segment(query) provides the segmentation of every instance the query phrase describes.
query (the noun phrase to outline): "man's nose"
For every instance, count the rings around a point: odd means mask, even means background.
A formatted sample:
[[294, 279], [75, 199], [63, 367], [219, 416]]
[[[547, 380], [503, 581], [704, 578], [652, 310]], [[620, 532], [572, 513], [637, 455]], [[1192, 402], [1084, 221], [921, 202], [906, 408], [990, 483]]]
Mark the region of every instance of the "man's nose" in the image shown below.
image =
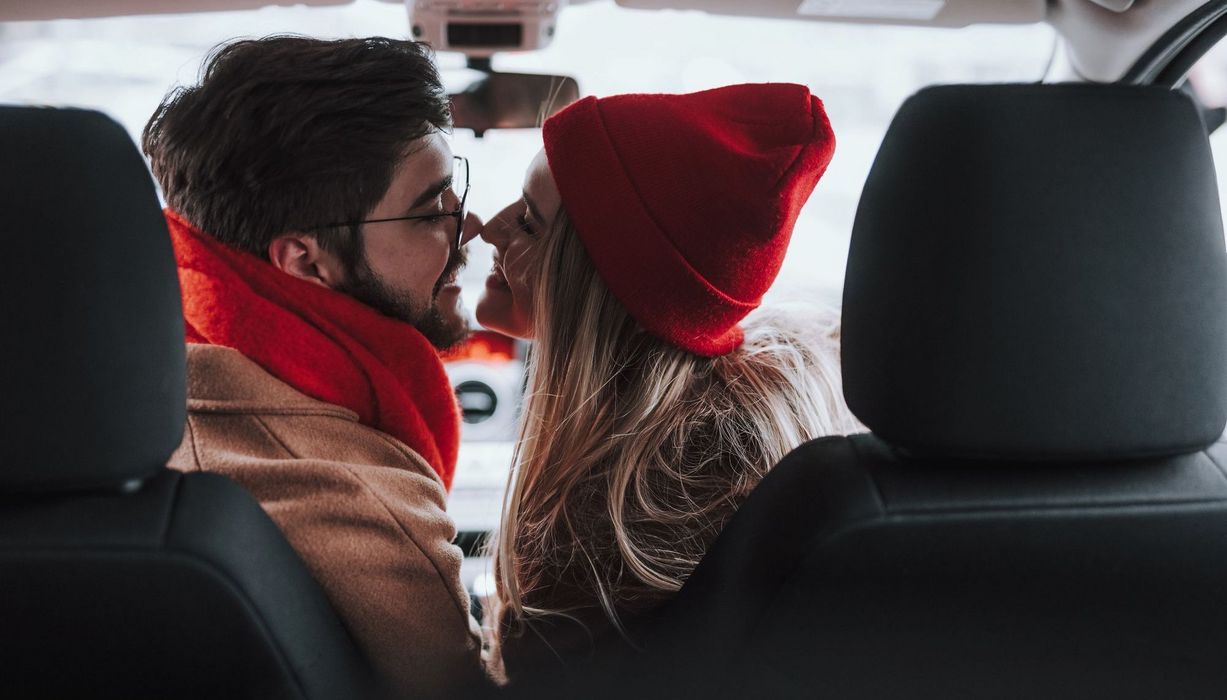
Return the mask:
[[484, 227], [482, 220], [475, 213], [468, 212], [463, 224], [460, 245], [463, 246], [473, 239], [480, 235]]

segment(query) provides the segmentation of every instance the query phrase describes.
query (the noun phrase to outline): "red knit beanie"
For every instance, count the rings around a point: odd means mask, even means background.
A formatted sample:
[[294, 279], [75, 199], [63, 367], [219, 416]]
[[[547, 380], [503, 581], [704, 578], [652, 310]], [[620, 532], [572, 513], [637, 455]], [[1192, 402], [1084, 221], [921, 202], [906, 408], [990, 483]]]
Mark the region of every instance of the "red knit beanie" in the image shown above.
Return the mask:
[[602, 279], [635, 320], [653, 335], [697, 355], [718, 356], [733, 351], [744, 338], [738, 322], [757, 305], [778, 274], [796, 218], [833, 155], [834, 136], [821, 103], [805, 86], [793, 84], [743, 84], [683, 95], [635, 94], [580, 100], [544, 122], [545, 151], [566, 211]]

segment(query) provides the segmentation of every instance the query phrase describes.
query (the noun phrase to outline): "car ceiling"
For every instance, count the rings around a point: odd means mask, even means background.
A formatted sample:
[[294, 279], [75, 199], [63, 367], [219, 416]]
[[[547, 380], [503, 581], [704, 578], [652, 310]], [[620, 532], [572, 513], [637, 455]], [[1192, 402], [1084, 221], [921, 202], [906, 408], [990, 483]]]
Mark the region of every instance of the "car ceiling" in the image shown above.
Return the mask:
[[96, 18], [105, 17], [162, 14], [186, 14], [202, 12], [252, 10], [268, 6], [291, 6], [295, 5], [330, 6], [351, 4], [352, 0], [177, 0], [172, 3], [161, 0], [92, 0], [85, 2], [78, 0], [42, 0], [38, 2], [25, 2], [18, 0], [0, 2], [0, 21], [13, 21]]
[[[1015, 0], [613, 0], [622, 7], [644, 10], [694, 10], [717, 14], [791, 19], [795, 20], [956, 27], [985, 23], [1010, 24], [1048, 22], [1060, 34], [1064, 50], [1049, 79], [1112, 81], [1120, 78], [1157, 40], [1200, 7], [1227, 4], [1219, 0]], [[178, 0], [174, 4], [159, 0], [43, 0], [39, 2], [0, 2], [0, 21], [8, 21], [247, 10], [273, 5], [337, 6], [351, 4], [351, 0]], [[595, 0], [557, 0], [563, 4], [581, 4]], [[378, 0], [401, 5], [403, 0]]]

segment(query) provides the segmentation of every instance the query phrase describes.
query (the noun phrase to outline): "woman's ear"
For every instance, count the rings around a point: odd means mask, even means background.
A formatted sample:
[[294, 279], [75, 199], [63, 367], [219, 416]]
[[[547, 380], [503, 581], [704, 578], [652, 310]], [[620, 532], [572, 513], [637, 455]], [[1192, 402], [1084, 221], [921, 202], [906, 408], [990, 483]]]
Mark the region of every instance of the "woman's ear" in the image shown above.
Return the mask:
[[344, 281], [343, 266], [335, 255], [321, 247], [315, 237], [304, 233], [287, 233], [278, 236], [269, 243], [268, 258], [274, 267], [292, 276], [330, 288], [335, 288]]

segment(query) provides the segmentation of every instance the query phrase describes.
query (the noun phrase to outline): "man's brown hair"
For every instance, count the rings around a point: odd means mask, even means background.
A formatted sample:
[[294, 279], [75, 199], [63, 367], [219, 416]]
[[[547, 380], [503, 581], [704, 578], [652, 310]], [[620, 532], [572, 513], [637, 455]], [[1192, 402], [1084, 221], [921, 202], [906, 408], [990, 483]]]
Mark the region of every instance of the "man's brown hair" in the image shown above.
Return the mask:
[[[426, 44], [378, 37], [329, 41], [295, 36], [274, 36], [223, 44], [213, 50], [202, 69], [199, 85], [176, 88], [165, 97], [143, 131], [142, 144], [169, 207], [226, 244], [266, 258], [269, 243], [278, 234], [317, 228], [330, 223], [362, 220], [383, 197], [398, 165], [419, 137], [451, 127], [449, 103]], [[345, 226], [319, 234], [320, 245], [339, 255], [350, 270], [362, 262], [357, 226]]]

